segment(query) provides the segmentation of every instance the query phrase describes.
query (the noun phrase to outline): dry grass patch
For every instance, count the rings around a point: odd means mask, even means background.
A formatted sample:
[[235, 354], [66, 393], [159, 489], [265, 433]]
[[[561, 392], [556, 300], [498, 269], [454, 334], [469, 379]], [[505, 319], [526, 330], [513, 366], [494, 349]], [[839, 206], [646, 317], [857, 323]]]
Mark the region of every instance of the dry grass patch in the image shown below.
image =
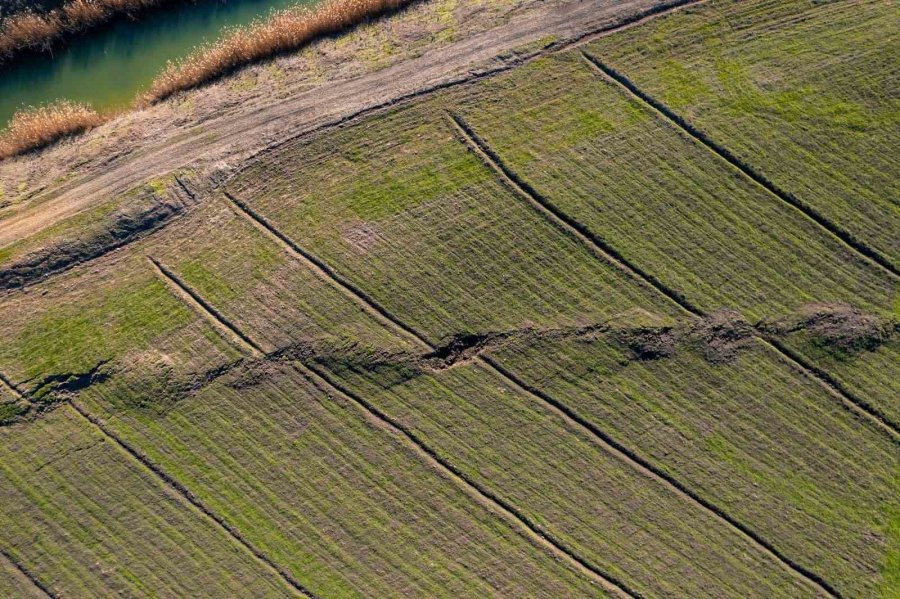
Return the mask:
[[62, 138], [86, 131], [103, 123], [107, 118], [88, 105], [64, 100], [50, 105], [28, 108], [16, 112], [6, 129], [0, 132], [0, 160], [41, 148]]
[[8, 17], [0, 30], [0, 62], [9, 60], [22, 50], [48, 50], [56, 39], [66, 34], [80, 32], [108, 21], [119, 14], [132, 14], [160, 4], [163, 0], [73, 0], [56, 9], [43, 14], [27, 11]]
[[170, 63], [164, 71], [158, 76], [142, 99], [144, 103], [151, 104], [165, 99], [178, 92], [193, 88], [225, 75], [237, 68], [281, 53], [298, 49], [323, 36], [335, 34], [364, 21], [410, 4], [414, 0], [331, 0], [313, 9], [306, 7], [298, 7], [276, 12], [264, 21], [234, 30], [219, 41], [200, 47], [180, 61]]

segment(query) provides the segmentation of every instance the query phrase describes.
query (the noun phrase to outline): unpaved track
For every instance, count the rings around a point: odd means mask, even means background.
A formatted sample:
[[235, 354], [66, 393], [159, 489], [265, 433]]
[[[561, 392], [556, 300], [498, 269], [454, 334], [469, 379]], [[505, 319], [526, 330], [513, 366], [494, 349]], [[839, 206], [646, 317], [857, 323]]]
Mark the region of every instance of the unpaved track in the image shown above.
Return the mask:
[[33, 206], [0, 222], [0, 248], [33, 234], [50, 224], [88, 208], [112, 194], [125, 191], [143, 182], [181, 168], [191, 167], [208, 174], [222, 160], [234, 165], [271, 145], [324, 126], [336, 124], [366, 112], [434, 91], [448, 85], [465, 82], [515, 65], [524, 58], [509, 51], [552, 36], [558, 47], [631, 20], [637, 15], [652, 14], [661, 7], [676, 7], [689, 3], [655, 0], [547, 0], [494, 28], [464, 38], [385, 68], [350, 79], [329, 82], [270, 104], [249, 107], [236, 115], [224, 115], [204, 122], [202, 130], [190, 132], [174, 127], [165, 137], [107, 164], [99, 164], [46, 202], [36, 197]]

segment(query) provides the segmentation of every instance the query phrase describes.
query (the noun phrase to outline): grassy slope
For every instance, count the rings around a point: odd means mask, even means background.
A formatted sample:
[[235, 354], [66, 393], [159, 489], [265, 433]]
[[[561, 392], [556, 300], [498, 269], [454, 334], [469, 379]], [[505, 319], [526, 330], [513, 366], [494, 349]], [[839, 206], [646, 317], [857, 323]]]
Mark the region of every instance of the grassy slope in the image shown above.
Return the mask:
[[119, 593], [202, 597], [265, 597], [292, 596], [290, 588], [196, 511], [160, 485], [157, 479], [78, 416], [71, 407], [61, 407], [37, 422], [0, 429], [0, 499], [5, 508], [0, 512], [0, 534], [5, 550], [60, 596], [111, 596]]
[[[247, 171], [231, 189], [295, 240], [315, 251], [407, 322], [415, 323], [432, 340], [466, 330], [497, 330], [530, 323], [545, 326], [591, 322], [639, 307], [665, 312], [669, 305], [653, 302], [646, 293], [547, 224], [519, 200], [499, 186], [452, 135], [444, 122], [425, 124], [428, 107], [419, 107], [368, 121], [357, 130], [267, 156], [265, 169]], [[454, 462], [591, 557], [639, 588], [695, 593], [712, 579], [739, 578], [747, 574], [716, 575], [712, 562], [700, 566], [701, 553], [673, 568], [707, 570], [689, 575], [648, 580], [638, 563], [663, 559], [694, 534], [677, 521], [696, 517], [697, 508], [671, 508], [672, 514], [681, 514], [651, 534], [666, 540], [657, 551], [616, 549], [626, 546], [629, 528], [647, 526], [644, 513], [635, 519], [613, 507], [618, 504], [648, 504], [648, 499], [592, 498], [583, 489], [632, 487], [639, 493], [659, 492], [614, 482], [635, 476], [571, 433], [566, 433], [544, 408], [509, 388], [493, 375], [467, 368], [465, 375], [422, 376], [404, 384], [401, 374], [391, 377], [381, 369], [371, 382], [342, 373], [368, 397], [408, 424]], [[550, 476], [559, 490], [550, 499], [539, 491]], [[365, 246], [345, 231], [362, 229], [361, 219], [368, 234]], [[495, 389], [499, 386], [524, 407], [511, 407]], [[339, 191], [350, 182], [362, 193], [342, 195]], [[390, 201], [388, 213], [364, 212], [368, 202], [382, 211]], [[387, 163], [398, 176], [387, 178], [379, 165]], [[431, 170], [435, 182], [422, 185], [422, 172]], [[602, 530], [621, 532], [621, 538], [605, 539]], [[388, 390], [378, 389], [378, 377], [387, 377]], [[701, 528], [714, 530], [722, 526], [709, 521]], [[466, 164], [455, 172], [440, 165]], [[546, 473], [548, 459], [558, 474]], [[420, 277], [418, 288], [407, 279]], [[738, 590], [719, 587], [725, 595]], [[512, 248], [511, 234], [520, 242]], [[580, 447], [573, 454], [569, 442]], [[585, 476], [603, 477], [585, 482]]]
[[33, 292], [10, 294], [0, 299], [0, 310], [7, 316], [0, 324], [4, 342], [0, 347], [0, 371], [26, 391], [33, 389], [46, 377], [65, 373], [86, 373], [104, 361], [113, 360], [113, 367], [131, 370], [137, 376], [144, 372], [170, 370], [182, 372], [201, 371], [235, 359], [240, 355], [173, 295], [156, 276], [138, 248], [134, 253], [115, 257], [95, 270], [83, 270], [64, 275], [32, 288]]
[[[599, 596], [600, 590], [537, 547], [428, 466], [416, 453], [345, 401], [319, 392], [286, 364], [270, 372], [254, 384], [235, 389], [231, 378], [215, 383], [163, 414], [119, 409], [109, 425], [138, 446], [195, 492], [201, 499], [318, 596], [362, 597], [425, 596]], [[115, 385], [93, 389], [86, 400], [91, 410], [103, 413], [120, 403], [124, 389]]]
[[[891, 317], [897, 288], [890, 276], [873, 267], [806, 218], [754, 184], [698, 144], [687, 140], [665, 121], [637, 105], [624, 91], [600, 78], [575, 53], [537, 62], [508, 75], [485, 83], [461, 99], [457, 109], [509, 167], [562, 210], [578, 220], [633, 262], [702, 310], [737, 309], [751, 321], [793, 314], [809, 303], [848, 304], [874, 314]], [[786, 341], [887, 415], [896, 415], [899, 408], [892, 380], [897, 378], [895, 353], [888, 347], [830, 359], [790, 336]]]
[[347, 129], [308, 144], [293, 144], [247, 171], [230, 188], [292, 237], [377, 297], [385, 306], [435, 341], [463, 331], [503, 330], [533, 324], [588, 324], [637, 307], [668, 314], [675, 309], [636, 285], [617, 270], [599, 262], [575, 240], [562, 235], [498, 183], [490, 172], [455, 138], [449, 125], [427, 105], [393, 113], [385, 118], [369, 119], [364, 128]]
[[661, 19], [625, 34], [608, 37], [592, 45], [590, 49], [652, 95], [660, 99], [775, 182], [889, 257], [895, 265], [900, 261], [900, 210], [896, 200], [900, 192], [893, 162], [900, 106], [897, 102], [898, 47], [897, 28], [900, 8], [893, 2], [865, 1], [814, 2], [806, 0], [758, 0], [736, 3], [717, 1]]
[[872, 596], [883, 579], [888, 557], [900, 551], [900, 538], [896, 534], [898, 502], [897, 488], [900, 466], [896, 446], [864, 422], [855, 420], [815, 382], [803, 379], [754, 341], [733, 362], [710, 363], [697, 348], [679, 347], [672, 358], [643, 361], [633, 359], [628, 349], [612, 333], [596, 338], [509, 345], [496, 356], [536, 385], [567, 403], [616, 438], [625, 441], [658, 466], [760, 533], [809, 569], [820, 572], [846, 596]]

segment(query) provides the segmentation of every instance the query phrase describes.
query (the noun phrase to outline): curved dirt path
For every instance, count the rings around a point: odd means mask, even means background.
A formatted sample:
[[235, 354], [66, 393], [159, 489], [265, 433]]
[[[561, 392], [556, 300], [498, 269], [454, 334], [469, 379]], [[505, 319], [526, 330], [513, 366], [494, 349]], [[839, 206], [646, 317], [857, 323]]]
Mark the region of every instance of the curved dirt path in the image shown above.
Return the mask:
[[[182, 168], [192, 168], [207, 175], [225, 161], [233, 166], [274, 143], [326, 126], [336, 124], [366, 112], [510, 68], [529, 58], [576, 43], [580, 40], [630, 22], [643, 15], [651, 15], [689, 3], [654, 0], [524, 0], [510, 11], [511, 17], [490, 28], [434, 48], [417, 57], [405, 59], [387, 67], [347, 79], [328, 81], [280, 99], [271, 96], [226, 115], [226, 110], [193, 119], [202, 123], [202, 127], [170, 127], [160, 136], [121, 155], [88, 167], [85, 174], [43, 195], [38, 195], [0, 221], [0, 248], [10, 244], [138, 184]], [[46, 156], [24, 158], [12, 168], [27, 169]], [[549, 49], [534, 44], [541, 40], [554, 40]], [[160, 106], [147, 110], [148, 116], [165, 107]], [[64, 150], [77, 153], [78, 146]]]

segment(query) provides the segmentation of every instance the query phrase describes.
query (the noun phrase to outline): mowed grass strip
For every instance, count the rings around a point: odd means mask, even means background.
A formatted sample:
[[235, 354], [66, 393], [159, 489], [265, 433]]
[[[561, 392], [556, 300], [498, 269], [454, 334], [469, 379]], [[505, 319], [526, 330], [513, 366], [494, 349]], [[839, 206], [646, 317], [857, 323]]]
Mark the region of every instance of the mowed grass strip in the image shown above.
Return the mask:
[[508, 189], [457, 139], [450, 124], [436, 116], [438, 106], [426, 103], [367, 120], [363, 126], [344, 129], [309, 142], [292, 143], [251, 166], [229, 185], [229, 191], [299, 244], [375, 298], [380, 304], [435, 343], [465, 331], [505, 330], [535, 323], [550, 325], [586, 324], [637, 307], [663, 313], [677, 313], [677, 307], [643, 287], [615, 267], [598, 261], [585, 246], [543, 219]]
[[185, 484], [205, 503], [318, 596], [322, 597], [602, 596], [602, 590], [526, 538], [431, 467], [408, 446], [353, 405], [318, 391], [288, 364], [270, 366], [262, 377], [222, 379], [161, 415], [150, 411], [117, 409], [130, 389], [113, 381], [91, 389], [79, 402], [96, 414], [115, 414], [106, 424]]
[[57, 596], [161, 595], [203, 597], [291, 597], [296, 595], [282, 580], [175, 493], [164, 487], [157, 478], [96, 430], [70, 407], [65, 405], [34, 422], [0, 429], [0, 494], [4, 507], [0, 514], [0, 535], [6, 552]]
[[705, 148], [679, 132], [677, 128], [598, 75], [576, 52], [537, 61], [509, 74], [485, 82], [460, 99], [455, 109], [508, 167], [546, 199], [618, 251], [625, 259], [659, 279], [661, 283], [701, 310], [736, 309], [753, 320], [790, 313], [811, 302], [847, 302], [876, 313], [889, 313], [895, 285], [889, 276]]
[[[637, 333], [614, 327], [602, 334], [565, 340], [524, 338], [507, 344], [492, 355], [527, 381], [562, 401], [651, 462], [756, 531], [804, 567], [819, 573], [844, 596], [877, 596], [880, 590], [896, 592], [888, 572], [900, 549], [897, 525], [900, 456], [897, 446], [865, 422], [853, 417], [814, 380], [804, 379], [750, 336], [729, 356], [725, 337], [709, 345], [699, 341], [679, 343], [671, 355], [637, 359], [629, 343], [640, 339]], [[655, 331], [662, 343], [668, 342], [664, 329]]]
[[863, 1], [809, 2], [805, 0], [756, 0], [738, 3], [715, 0], [600, 40], [587, 47], [593, 53], [776, 184], [883, 255], [896, 267], [900, 261], [900, 208], [895, 200], [900, 194], [894, 156], [897, 143], [897, 70], [900, 63], [896, 40], [896, 24], [900, 16], [900, 8], [893, 2]]

